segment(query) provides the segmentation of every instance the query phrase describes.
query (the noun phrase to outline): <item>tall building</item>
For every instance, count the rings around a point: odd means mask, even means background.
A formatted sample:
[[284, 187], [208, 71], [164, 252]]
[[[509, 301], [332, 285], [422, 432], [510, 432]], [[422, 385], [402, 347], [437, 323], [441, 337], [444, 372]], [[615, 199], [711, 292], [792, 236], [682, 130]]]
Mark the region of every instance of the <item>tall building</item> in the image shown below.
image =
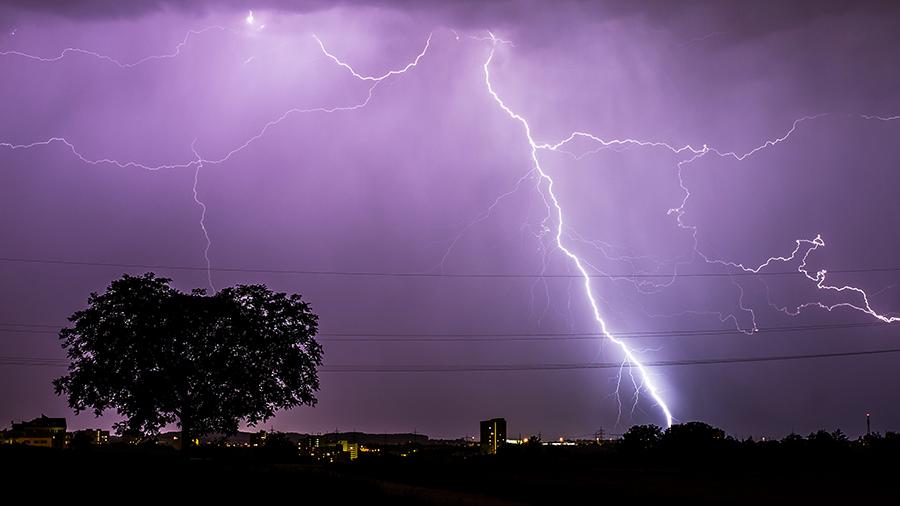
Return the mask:
[[504, 444], [507, 436], [506, 421], [504, 418], [496, 418], [488, 420], [481, 421], [480, 425], [481, 445], [482, 451], [489, 454], [495, 454], [499, 446]]
[[358, 459], [359, 447], [359, 443], [351, 443], [345, 440], [343, 440], [338, 442], [342, 447], [342, 451], [349, 453], [350, 461]]

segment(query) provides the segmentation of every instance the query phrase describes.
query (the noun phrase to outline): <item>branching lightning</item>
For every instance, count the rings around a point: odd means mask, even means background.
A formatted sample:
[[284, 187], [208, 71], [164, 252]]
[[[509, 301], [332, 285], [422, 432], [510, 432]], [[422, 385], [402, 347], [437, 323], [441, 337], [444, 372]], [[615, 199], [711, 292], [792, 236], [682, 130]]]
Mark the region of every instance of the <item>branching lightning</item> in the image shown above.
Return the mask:
[[[429, 49], [433, 35], [429, 35], [422, 50], [413, 61], [398, 69], [393, 69], [379, 76], [362, 75], [327, 50], [321, 40], [314, 33], [312, 36], [325, 56], [349, 71], [358, 80], [372, 83], [363, 99], [355, 104], [328, 107], [296, 108], [289, 109], [274, 119], [264, 124], [257, 133], [216, 159], [194, 159], [186, 162], [150, 165], [135, 161], [123, 161], [107, 158], [90, 158], [78, 150], [74, 144], [64, 137], [51, 137], [45, 140], [19, 144], [0, 142], [0, 147], [16, 150], [46, 146], [59, 143], [65, 145], [81, 162], [92, 165], [109, 164], [122, 169], [134, 168], [152, 171], [192, 168], [201, 164], [214, 165], [223, 163], [261, 138], [271, 129], [292, 115], [312, 113], [331, 113], [358, 110], [369, 104], [379, 83], [390, 77], [405, 73], [418, 65]], [[178, 55], [191, 34], [197, 34], [217, 27], [209, 27], [202, 30], [191, 31], [173, 53], [149, 56], [131, 64], [118, 64], [123, 68], [132, 67], [151, 60], [165, 58], [172, 58]], [[84, 53], [108, 61], [119, 62], [105, 55], [75, 48], [69, 48], [70, 52]], [[0, 53], [0, 55], [12, 54], [25, 56], [43, 61], [56, 61], [65, 56], [66, 50], [60, 56], [52, 59], [43, 59], [22, 53], [14, 52]], [[251, 11], [248, 22], [252, 17]]]
[[[540, 238], [551, 237], [556, 249], [564, 255], [575, 270], [600, 335], [616, 345], [624, 356], [616, 383], [615, 395], [621, 416], [622, 405], [619, 390], [624, 370], [628, 371], [634, 391], [632, 411], [637, 408], [640, 392], [648, 392], [668, 425], [673, 423], [673, 415], [653, 377], [638, 356], [640, 350], [631, 348], [610, 329], [601, 312], [601, 298], [592, 287], [592, 273], [604, 273], [599, 267], [577, 254], [568, 242], [578, 242], [596, 247], [607, 259], [621, 261], [655, 260], [649, 257], [633, 257], [615, 254], [612, 245], [587, 239], [566, 224], [563, 204], [555, 188], [555, 180], [541, 165], [539, 152], [559, 152], [579, 159], [603, 149], [661, 149], [681, 159], [674, 167], [683, 196], [679, 204], [667, 211], [674, 217], [675, 226], [689, 233], [693, 240], [693, 247], [686, 257], [674, 262], [670, 275], [659, 281], [637, 280], [625, 277], [613, 279], [631, 282], [639, 292], [662, 290], [671, 286], [679, 276], [679, 267], [700, 258], [704, 263], [735, 272], [760, 274], [772, 265], [798, 263], [797, 272], [821, 291], [852, 296], [857, 300], [828, 304], [818, 301], [808, 302], [793, 308], [771, 304], [778, 311], [794, 317], [807, 307], [826, 310], [849, 309], [864, 313], [884, 323], [900, 322], [900, 317], [877, 312], [870, 303], [870, 295], [856, 286], [828, 284], [826, 270], [811, 271], [807, 266], [808, 259], [813, 252], [826, 245], [820, 233], [811, 239], [801, 237], [789, 254], [770, 257], [756, 266], [708, 256], [699, 246], [699, 229], [684, 220], [691, 193], [683, 174], [684, 169], [703, 157], [728, 158], [739, 162], [787, 141], [803, 124], [833, 115], [828, 113], [804, 116], [795, 120], [787, 131], [743, 152], [721, 149], [704, 144], [698, 147], [688, 144], [681, 146], [661, 141], [632, 138], [607, 139], [586, 131], [576, 131], [556, 142], [537, 142], [527, 119], [505, 103], [491, 81], [491, 64], [500, 45], [515, 46], [489, 32], [487, 37], [460, 34], [453, 31], [457, 41], [461, 38], [490, 43], [490, 51], [482, 66], [484, 84], [489, 95], [503, 113], [520, 126], [530, 149], [530, 168], [516, 180], [512, 188], [498, 196], [451, 240], [439, 263], [441, 271], [455, 246], [471, 228], [491, 217], [497, 206], [532, 179], [548, 214], [535, 234]], [[207, 205], [200, 197], [198, 188], [201, 169], [224, 163], [253, 144], [289, 117], [301, 114], [352, 111], [366, 107], [372, 99], [379, 84], [389, 78], [407, 73], [418, 66], [431, 47], [432, 35], [428, 36], [423, 47], [413, 60], [398, 68], [376, 75], [363, 74], [328, 50], [320, 37], [311, 34], [323, 56], [347, 71], [355, 79], [368, 84], [366, 95], [350, 104], [289, 109], [266, 123], [253, 135], [216, 158], [204, 159], [196, 148], [196, 139], [191, 144], [193, 159], [156, 165], [87, 156], [66, 138], [57, 136], [29, 143], [0, 142], [0, 148], [23, 150], [62, 144], [81, 162], [92, 165], [108, 164], [122, 169], [161, 170], [194, 169], [192, 198], [200, 210], [200, 227], [206, 242], [204, 252], [209, 286], [215, 292], [210, 255], [212, 241], [206, 226]], [[126, 70], [151, 61], [176, 58], [193, 37], [214, 30], [238, 32], [221, 26], [210, 26], [199, 30], [191, 30], [169, 53], [147, 56], [132, 62], [125, 62], [98, 52], [68, 46], [54, 57], [44, 57], [18, 51], [0, 51], [0, 56], [25, 58], [44, 63], [57, 62], [70, 55], [91, 56]], [[733, 320], [737, 329], [750, 335], [758, 330], [755, 310], [745, 305], [743, 287], [732, 278], [737, 291], [737, 307], [751, 316], [752, 328], [742, 328], [735, 315], [716, 313], [721, 321]], [[586, 141], [598, 147], [585, 153], [577, 154], [566, 149], [577, 140]], [[858, 115], [861, 119], [887, 122], [900, 120], [900, 116]], [[251, 9], [244, 21], [258, 30], [262, 28]], [[543, 251], [542, 271], [548, 267], [547, 250]]]
[[224, 31], [232, 33], [236, 33], [234, 30], [217, 25], [213, 25], [200, 29], [188, 31], [183, 39], [177, 44], [172, 52], [158, 55], [151, 55], [132, 62], [123, 62], [110, 56], [98, 52], [80, 48], [70, 47], [64, 48], [58, 55], [51, 57], [46, 57], [18, 51], [0, 51], [0, 56], [15, 56], [46, 63], [58, 62], [71, 54], [78, 54], [93, 57], [112, 64], [123, 69], [133, 68], [148, 62], [157, 60], [172, 59], [178, 57], [191, 38], [205, 33], [211, 31]]
[[534, 140], [528, 120], [508, 107], [493, 88], [490, 77], [490, 66], [495, 54], [496, 44], [492, 44], [490, 53], [483, 66], [485, 84], [489, 93], [500, 108], [514, 120], [521, 124], [530, 147], [531, 162], [534, 169], [546, 183], [546, 194], [554, 206], [556, 217], [556, 225], [555, 242], [560, 251], [568, 258], [582, 276], [585, 294], [590, 304], [593, 315], [603, 335], [620, 348], [628, 361], [638, 372], [644, 387], [662, 411], [668, 426], [672, 425], [673, 417], [669, 407], [660, 394], [649, 373], [626, 343], [616, 338], [614, 334], [609, 331], [599, 309], [599, 304], [595, 298], [591, 284], [591, 278], [581, 259], [563, 244], [564, 217], [562, 207], [553, 188], [554, 180], [541, 166], [538, 156], [538, 150], [543, 147]]
[[[431, 33], [428, 37], [423, 48], [413, 61], [399, 69], [391, 70], [380, 76], [362, 75], [327, 50], [323, 42], [313, 33], [314, 39], [325, 56], [349, 71], [358, 80], [371, 83], [363, 100], [353, 104], [329, 107], [291, 108], [267, 123], [255, 134], [217, 159], [204, 159], [196, 149], [197, 138], [190, 144], [194, 158], [188, 162], [153, 165], [148, 165], [134, 161], [121, 161], [107, 158], [91, 159], [80, 152], [73, 143], [63, 137], [52, 137], [48, 139], [25, 144], [15, 144], [7, 142], [0, 142], [0, 146], [12, 150], [24, 150], [58, 143], [65, 145], [81, 162], [92, 165], [110, 164], [122, 169], [131, 168], [153, 171], [194, 168], [192, 195], [194, 201], [201, 210], [201, 214], [199, 224], [205, 240], [204, 257], [206, 265], [208, 283], [212, 291], [216, 291], [212, 276], [212, 266], [209, 255], [212, 243], [206, 224], [207, 206], [199, 197], [198, 190], [200, 171], [206, 165], [216, 165], [226, 162], [264, 136], [271, 129], [293, 115], [312, 113], [331, 113], [358, 110], [368, 105], [372, 99], [376, 88], [382, 81], [393, 76], [404, 73], [417, 66], [428, 50], [431, 42]], [[16, 51], [0, 52], [0, 56], [18, 56], [47, 63], [59, 61], [71, 53], [88, 55], [114, 64], [123, 69], [132, 68], [150, 61], [177, 57], [191, 37], [215, 29], [236, 32], [220, 26], [213, 26], [198, 30], [190, 30], [171, 53], [148, 56], [131, 63], [125, 63], [104, 54], [77, 48], [66, 48], [57, 57], [45, 58]], [[248, 25], [255, 24], [255, 18], [251, 9], [245, 19]]]

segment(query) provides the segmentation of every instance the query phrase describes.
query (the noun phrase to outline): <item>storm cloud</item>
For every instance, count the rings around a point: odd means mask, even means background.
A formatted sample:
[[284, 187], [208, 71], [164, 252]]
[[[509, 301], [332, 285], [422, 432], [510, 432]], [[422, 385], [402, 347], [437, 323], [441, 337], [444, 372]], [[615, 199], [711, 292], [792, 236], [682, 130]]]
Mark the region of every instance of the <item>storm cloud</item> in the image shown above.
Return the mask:
[[[845, 304], [864, 305], [858, 291], [824, 291], [797, 271], [800, 260], [775, 261], [768, 276], [749, 276], [736, 265], [756, 266], [819, 238], [826, 244], [808, 256], [808, 272], [827, 269], [829, 283], [865, 290], [874, 313], [898, 316], [899, 187], [900, 87], [900, 17], [893, 2], [252, 2], [32, 2], [0, 1], [0, 96], [0, 258], [199, 268], [158, 270], [182, 288], [207, 286], [201, 201], [215, 286], [254, 281], [301, 294], [320, 312], [327, 365], [430, 366], [619, 363], [623, 355], [598, 333], [577, 272], [553, 241], [557, 218], [548, 209], [546, 184], [535, 176], [525, 131], [487, 92], [484, 65], [493, 48], [491, 83], [506, 105], [526, 119], [537, 142], [556, 144], [578, 130], [601, 137], [716, 149], [709, 155], [627, 143], [605, 147], [584, 138], [538, 154], [566, 215], [565, 242], [597, 273], [621, 275], [591, 281], [605, 321], [648, 362], [826, 353], [896, 347], [897, 327]], [[659, 408], [615, 369], [529, 370], [509, 372], [441, 373], [323, 373], [319, 407], [282, 413], [273, 422], [281, 430], [418, 431], [440, 436], [472, 434], [479, 419], [505, 415], [512, 433], [578, 436], [660, 420]], [[870, 410], [885, 428], [900, 425], [900, 411], [887, 388], [899, 380], [895, 356], [886, 356], [652, 368], [652, 375], [679, 420], [702, 419], [741, 434], [775, 434], [841, 426], [852, 434], [862, 430], [860, 414]], [[63, 357], [52, 330], [112, 278], [140, 268], [1, 261], [0, 321], [8, 356]], [[62, 416], [68, 411], [50, 389], [51, 368], [0, 366], [0, 419], [28, 419], [42, 412]], [[377, 76], [406, 67], [431, 43], [418, 64], [377, 84], [359, 79], [324, 54], [312, 34], [361, 75]], [[78, 416], [73, 427], [97, 425], [89, 415]], [[198, 170], [192, 145], [207, 162]], [[492, 44], [488, 31], [509, 43]]]

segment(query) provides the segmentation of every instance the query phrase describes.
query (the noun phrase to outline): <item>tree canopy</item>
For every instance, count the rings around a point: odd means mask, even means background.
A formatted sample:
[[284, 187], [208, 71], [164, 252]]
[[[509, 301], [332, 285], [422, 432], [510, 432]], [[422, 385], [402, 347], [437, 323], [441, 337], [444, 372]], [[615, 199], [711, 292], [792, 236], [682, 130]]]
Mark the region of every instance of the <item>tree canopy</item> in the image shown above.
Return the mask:
[[241, 419], [252, 426], [273, 416], [276, 410], [315, 404], [319, 383], [316, 368], [321, 365], [323, 348], [315, 339], [319, 320], [299, 294], [275, 293], [263, 285], [237, 285], [208, 296], [201, 288], [185, 293], [170, 286], [171, 280], [148, 273], [141, 276], [124, 275], [110, 284], [104, 294], [90, 293], [88, 307], [68, 317], [72, 324], [60, 331], [61, 343], [71, 361], [67, 374], [52, 381], [57, 395], [68, 394], [68, 403], [77, 413], [91, 408], [97, 417], [108, 409], [114, 409], [125, 419], [115, 425], [116, 431], [154, 434], [167, 424], [178, 423], [187, 442], [197, 435], [211, 432], [236, 433]]
[[662, 438], [663, 434], [662, 428], [656, 425], [651, 424], [647, 425], [636, 425], [631, 427], [628, 431], [623, 434], [622, 441], [624, 446], [631, 450], [648, 450], [656, 447]]

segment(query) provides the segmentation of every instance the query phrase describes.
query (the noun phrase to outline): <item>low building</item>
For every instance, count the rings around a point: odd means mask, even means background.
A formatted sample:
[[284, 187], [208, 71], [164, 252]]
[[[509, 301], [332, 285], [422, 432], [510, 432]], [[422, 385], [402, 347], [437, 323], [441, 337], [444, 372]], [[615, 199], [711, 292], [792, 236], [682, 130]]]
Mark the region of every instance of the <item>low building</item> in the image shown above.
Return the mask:
[[109, 431], [97, 429], [89, 429], [85, 430], [81, 430], [73, 432], [72, 442], [82, 445], [105, 445], [109, 443], [110, 435]]
[[268, 440], [268, 432], [262, 430], [250, 435], [249, 444], [252, 447], [261, 447], [265, 446]]
[[5, 443], [52, 448], [63, 448], [67, 446], [68, 440], [66, 430], [66, 418], [52, 418], [43, 416], [26, 422], [12, 423], [12, 428], [6, 434], [4, 438]]
[[341, 444], [329, 444], [327, 445], [322, 445], [315, 449], [313, 456], [317, 461], [325, 463], [348, 462], [351, 458], [351, 454], [345, 451]]

